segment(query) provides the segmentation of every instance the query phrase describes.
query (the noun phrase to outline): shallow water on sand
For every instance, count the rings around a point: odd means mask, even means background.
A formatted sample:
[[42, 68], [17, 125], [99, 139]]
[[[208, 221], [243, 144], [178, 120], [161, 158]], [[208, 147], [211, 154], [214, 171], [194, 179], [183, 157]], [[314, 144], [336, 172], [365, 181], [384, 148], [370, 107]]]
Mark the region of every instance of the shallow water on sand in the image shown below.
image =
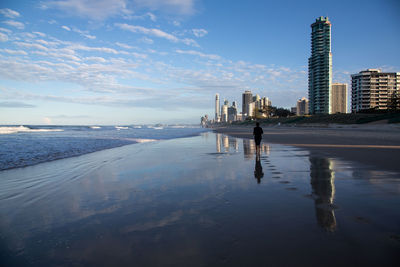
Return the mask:
[[136, 144], [24, 168], [0, 171], [0, 255], [4, 265], [39, 266], [68, 265], [123, 266], [282, 266], [316, 266], [353, 265], [368, 266], [399, 265], [400, 233], [400, 174], [376, 170], [358, 164], [325, 157], [294, 147], [263, 143], [260, 158], [256, 157], [254, 142], [212, 133], [205, 133], [200, 136], [152, 143]]

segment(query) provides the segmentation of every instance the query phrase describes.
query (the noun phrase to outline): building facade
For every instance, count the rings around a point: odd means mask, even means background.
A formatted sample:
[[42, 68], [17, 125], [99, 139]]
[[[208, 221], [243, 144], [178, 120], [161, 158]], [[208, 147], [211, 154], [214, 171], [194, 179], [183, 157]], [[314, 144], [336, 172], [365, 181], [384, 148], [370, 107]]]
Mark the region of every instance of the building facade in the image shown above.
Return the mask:
[[343, 83], [334, 83], [332, 84], [331, 103], [331, 112], [332, 114], [339, 113], [347, 113], [347, 96], [348, 98], [347, 89], [347, 84]]
[[233, 106], [228, 107], [228, 122], [232, 122], [237, 120], [237, 110], [236, 106], [232, 105]]
[[217, 93], [215, 97], [215, 122], [219, 122], [220, 116], [220, 103], [219, 94]]
[[383, 72], [377, 69], [368, 69], [352, 75], [352, 93], [351, 97], [352, 101], [352, 112], [357, 112], [362, 110], [373, 109], [383, 110], [390, 109], [400, 109], [400, 103], [399, 99], [400, 95], [400, 72], [395, 73]]
[[331, 97], [332, 77], [332, 64], [331, 41], [331, 24], [328, 17], [319, 17], [311, 26], [312, 30], [311, 37], [311, 56], [308, 62], [308, 79], [309, 87], [308, 85], [309, 103], [309, 114], [331, 114], [331, 105], [330, 101]]
[[296, 111], [296, 115], [299, 116], [305, 115], [308, 114], [309, 108], [309, 102], [307, 98], [303, 97], [297, 101]]
[[242, 95], [242, 115], [245, 116], [249, 116], [249, 111], [248, 109], [249, 105], [252, 101], [253, 97], [251, 91], [246, 90]]
[[223, 105], [221, 107], [221, 122], [228, 122], [228, 104], [227, 100], [225, 100]]

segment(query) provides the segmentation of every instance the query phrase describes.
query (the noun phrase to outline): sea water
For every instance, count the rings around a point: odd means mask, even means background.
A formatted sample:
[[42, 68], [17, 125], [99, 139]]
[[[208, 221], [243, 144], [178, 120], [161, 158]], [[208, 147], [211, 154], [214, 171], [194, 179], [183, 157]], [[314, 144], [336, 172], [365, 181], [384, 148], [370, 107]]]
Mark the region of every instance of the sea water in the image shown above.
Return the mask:
[[207, 130], [196, 126], [150, 126], [146, 125], [126, 126], [28, 126], [30, 125], [12, 126], [0, 126], [0, 170], [23, 167], [49, 161], [81, 155], [97, 151], [121, 146], [129, 144], [191, 136]]

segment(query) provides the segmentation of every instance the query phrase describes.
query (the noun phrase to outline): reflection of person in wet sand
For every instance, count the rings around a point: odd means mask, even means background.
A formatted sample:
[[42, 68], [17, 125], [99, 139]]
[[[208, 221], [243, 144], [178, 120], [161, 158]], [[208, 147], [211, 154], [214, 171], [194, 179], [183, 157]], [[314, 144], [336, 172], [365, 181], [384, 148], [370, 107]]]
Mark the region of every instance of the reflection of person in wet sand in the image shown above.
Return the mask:
[[255, 166], [254, 175], [257, 180], [258, 184], [260, 183], [261, 179], [264, 175], [261, 164], [260, 160], [260, 156], [258, 154], [256, 157], [256, 161]]
[[256, 152], [258, 156], [260, 153], [260, 145], [262, 137], [263, 131], [263, 129], [258, 125], [260, 125], [258, 121], [256, 124], [256, 127], [254, 127], [253, 134], [256, 145]]

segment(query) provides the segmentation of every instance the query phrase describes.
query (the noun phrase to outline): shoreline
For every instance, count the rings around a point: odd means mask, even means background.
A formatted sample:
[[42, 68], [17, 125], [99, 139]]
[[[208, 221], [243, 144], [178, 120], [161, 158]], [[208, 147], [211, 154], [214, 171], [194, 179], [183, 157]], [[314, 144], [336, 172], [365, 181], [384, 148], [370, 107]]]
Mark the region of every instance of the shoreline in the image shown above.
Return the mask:
[[[296, 127], [261, 125], [264, 131], [263, 138], [263, 142], [287, 145], [306, 149], [324, 156], [339, 158], [349, 161], [358, 162], [368, 166], [381, 170], [395, 171], [400, 173], [400, 165], [396, 162], [400, 155], [400, 127], [397, 125], [389, 125], [385, 126], [369, 125], [362, 126], [356, 125], [349, 125], [345, 127], [334, 125], [323, 126], [319, 125]], [[234, 137], [252, 139], [252, 130], [254, 126], [226, 126], [213, 128], [214, 132], [228, 135]]]
[[[142, 143], [163, 141], [167, 140], [183, 138], [187, 138], [199, 135], [206, 131], [201, 131], [197, 132], [184, 135], [171, 137], [165, 137], [157, 139], [149, 137], [151, 138], [131, 137], [117, 137], [113, 138], [120, 141], [120, 143], [114, 144], [109, 144], [102, 146], [93, 147], [89, 149], [83, 150], [79, 150], [80, 146], [76, 146], [74, 151], [61, 151], [64, 152], [69, 152], [67, 153], [62, 153], [55, 155], [46, 155], [47, 157], [31, 159], [27, 158], [23, 158], [21, 161], [16, 164], [8, 166], [5, 164], [8, 163], [0, 160], [0, 172], [10, 170], [29, 167], [34, 166], [45, 163], [65, 159], [79, 157], [85, 155], [103, 151], [117, 148], [130, 145], [134, 145]], [[101, 139], [105, 140], [114, 139], [104, 135]], [[8, 134], [4, 134], [4, 136], [15, 135], [19, 133], [10, 133]], [[75, 137], [71, 136], [69, 141], [73, 141]], [[96, 138], [91, 137], [92, 140]]]

